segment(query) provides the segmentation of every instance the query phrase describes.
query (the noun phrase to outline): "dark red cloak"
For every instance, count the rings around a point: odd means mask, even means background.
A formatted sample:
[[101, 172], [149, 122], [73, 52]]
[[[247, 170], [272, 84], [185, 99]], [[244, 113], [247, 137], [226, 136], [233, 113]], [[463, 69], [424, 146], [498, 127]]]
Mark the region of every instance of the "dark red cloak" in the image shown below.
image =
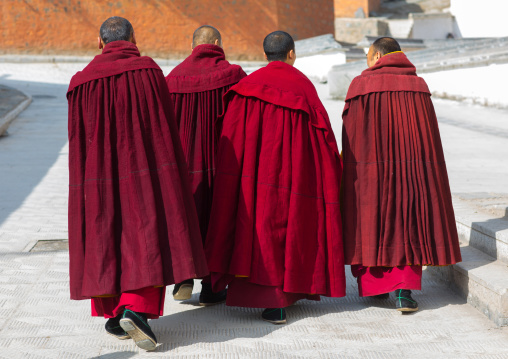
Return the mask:
[[[221, 289], [233, 280], [242, 280], [238, 287], [244, 299], [230, 304], [231, 286], [227, 304], [257, 307], [272, 301], [254, 303], [244, 284], [268, 286], [274, 288], [270, 293], [283, 292], [290, 296], [295, 293], [312, 294], [340, 297], [345, 295], [345, 283], [339, 197], [342, 166], [335, 139], [326, 111], [320, 101], [313, 85], [301, 72], [289, 65], [279, 61], [271, 63], [243, 79], [226, 94], [222, 134], [219, 142], [217, 171], [209, 230], [205, 247], [214, 288]], [[289, 304], [287, 300], [282, 299], [283, 305]]]
[[135, 44], [124, 41], [117, 41], [106, 45], [101, 55], [96, 56], [88, 66], [73, 77], [67, 95], [69, 106], [69, 222], [70, 286], [72, 299], [85, 299], [94, 296], [117, 294], [146, 287], [169, 285], [189, 278], [200, 277], [208, 273], [198, 228], [197, 217], [188, 183], [186, 167], [167, 87], [162, 72], [151, 58], [141, 57]]
[[395, 53], [383, 57], [373, 66], [354, 79], [349, 89], [343, 114], [343, 156], [344, 166], [343, 189], [343, 222], [346, 263], [367, 266], [437, 265], [447, 265], [459, 262], [461, 257], [445, 161], [436, 117], [428, 88], [424, 80], [416, 75], [416, 70], [403, 53]]
[[213, 195], [213, 180], [215, 176], [215, 163], [218, 135], [215, 128], [216, 119], [223, 113], [223, 103], [222, 98], [229, 88], [246, 76], [240, 66], [230, 64], [225, 58], [224, 52], [219, 46], [206, 44], [197, 46], [193, 49], [192, 54], [179, 65], [165, 78], [170, 92], [185, 158], [189, 168], [189, 179], [198, 215], [203, 241], [206, 237]]

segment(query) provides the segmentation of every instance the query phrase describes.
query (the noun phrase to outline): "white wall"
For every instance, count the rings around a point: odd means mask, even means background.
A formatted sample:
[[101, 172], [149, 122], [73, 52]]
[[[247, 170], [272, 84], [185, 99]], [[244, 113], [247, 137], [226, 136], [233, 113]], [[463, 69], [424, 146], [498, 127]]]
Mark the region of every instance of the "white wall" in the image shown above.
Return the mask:
[[317, 81], [322, 83], [327, 82], [328, 78], [328, 73], [334, 65], [346, 64], [346, 55], [343, 51], [334, 53], [311, 55], [313, 56], [298, 57], [298, 53], [297, 56], [296, 61], [294, 66], [312, 80]]
[[413, 20], [411, 19], [388, 19], [387, 22], [389, 27], [390, 35], [391, 36], [395, 38], [409, 38], [411, 34], [411, 32], [413, 25]]
[[480, 67], [451, 70], [429, 73], [422, 73], [418, 75], [423, 77], [427, 83], [430, 90], [435, 96], [451, 99], [460, 100], [466, 100], [478, 104], [504, 108], [508, 108], [508, 96], [506, 96], [506, 88], [505, 83], [502, 79], [508, 79], [508, 64], [500, 64]]
[[507, 23], [508, 7], [508, 1], [504, 0], [451, 0], [451, 4], [450, 11], [456, 18], [458, 26], [463, 37], [504, 37], [508, 36], [508, 27]]
[[451, 34], [457, 38], [459, 34], [454, 33], [453, 24], [453, 17], [448, 13], [437, 13], [435, 14], [410, 14], [409, 19], [413, 19], [413, 25], [411, 34], [411, 38], [418, 39], [446, 39], [448, 34]]

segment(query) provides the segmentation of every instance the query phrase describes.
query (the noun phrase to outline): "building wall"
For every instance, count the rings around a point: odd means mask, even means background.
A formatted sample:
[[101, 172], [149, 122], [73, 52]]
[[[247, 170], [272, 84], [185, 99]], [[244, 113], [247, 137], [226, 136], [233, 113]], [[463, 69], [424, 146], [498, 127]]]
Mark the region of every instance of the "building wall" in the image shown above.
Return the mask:
[[334, 0], [335, 4], [335, 17], [355, 18], [355, 13], [361, 6], [367, 18], [369, 16], [369, 12], [374, 11], [379, 11], [381, 4], [381, 0]]
[[366, 36], [389, 36], [389, 30], [388, 23], [378, 18], [361, 19], [349, 18], [335, 18], [335, 38], [339, 41], [355, 44], [361, 41]]
[[109, 17], [117, 15], [127, 18], [133, 25], [140, 52], [154, 57], [181, 58], [189, 54], [193, 31], [202, 24], [209, 24], [218, 28], [223, 37], [224, 48], [229, 59], [254, 60], [262, 59], [262, 41], [269, 32], [276, 30], [285, 30], [292, 34], [295, 40], [334, 32], [333, 15], [333, 0], [306, 1], [270, 0], [228, 0], [219, 2], [208, 0], [134, 0], [118, 1], [82, 0], [1, 0], [0, 5], [0, 53], [37, 54], [58, 54], [91, 55], [98, 53], [97, 40], [100, 24]]

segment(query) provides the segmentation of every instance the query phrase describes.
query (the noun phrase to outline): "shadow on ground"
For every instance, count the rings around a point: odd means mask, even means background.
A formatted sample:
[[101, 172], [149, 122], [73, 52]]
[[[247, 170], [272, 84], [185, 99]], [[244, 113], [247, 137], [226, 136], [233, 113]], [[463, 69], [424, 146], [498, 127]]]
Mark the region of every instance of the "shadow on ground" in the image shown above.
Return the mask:
[[[9, 80], [8, 75], [0, 76], [0, 83], [7, 86], [23, 91], [33, 96], [33, 101], [25, 111], [21, 113], [8, 130], [8, 135], [0, 138], [0, 164], [2, 174], [0, 178], [0, 188], [2, 188], [2, 200], [0, 204], [0, 225], [5, 221], [7, 217], [22, 205], [25, 200], [44, 177], [57, 159], [67, 141], [67, 103], [65, 96], [67, 85], [22, 81]], [[67, 183], [63, 183], [62, 191], [67, 191]], [[49, 209], [51, 204], [47, 203]]]
[[[210, 307], [198, 307], [199, 294], [195, 292], [190, 300], [178, 304], [187, 307], [195, 307], [193, 309], [166, 315], [150, 323], [158, 338], [159, 344], [156, 351], [165, 352], [198, 344], [204, 348], [210, 343], [223, 343], [240, 338], [261, 338], [279, 331], [283, 333], [287, 330], [305, 330], [300, 321], [305, 320], [312, 323], [327, 321], [321, 317], [331, 314], [350, 320], [356, 318], [361, 322], [366, 310], [372, 312], [373, 320], [378, 321], [380, 315], [388, 318], [401, 316], [401, 313], [395, 310], [395, 301], [393, 292], [388, 300], [378, 300], [371, 298], [358, 298], [356, 281], [352, 276], [347, 267], [347, 296], [342, 298], [332, 298], [322, 297], [320, 302], [302, 300], [287, 308], [288, 325], [275, 325], [262, 321], [261, 316], [262, 309], [251, 308], [229, 307], [222, 304]], [[424, 271], [422, 286], [422, 291], [414, 291], [414, 297], [419, 303], [420, 311], [413, 314], [403, 315], [407, 317], [420, 315], [424, 312], [448, 306], [460, 305], [467, 302], [438, 283]], [[340, 321], [331, 323], [326, 327], [343, 331], [346, 336], [347, 324]], [[168, 289], [167, 301], [173, 300]], [[365, 325], [372, 325], [369, 321]]]

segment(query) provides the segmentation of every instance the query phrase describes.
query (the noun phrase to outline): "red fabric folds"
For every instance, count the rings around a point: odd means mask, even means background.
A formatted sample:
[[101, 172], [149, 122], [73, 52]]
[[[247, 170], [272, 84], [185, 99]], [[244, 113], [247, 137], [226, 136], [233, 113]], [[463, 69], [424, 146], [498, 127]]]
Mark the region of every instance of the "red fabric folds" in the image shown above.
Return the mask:
[[175, 67], [166, 78], [169, 89], [171, 93], [192, 93], [211, 90], [234, 84], [246, 76], [246, 75], [240, 66], [231, 64], [225, 60], [225, 55], [223, 49], [219, 46], [208, 44], [204, 44], [195, 47], [190, 56], [185, 59], [182, 63]]
[[254, 308], [283, 308], [291, 305], [296, 301], [304, 299], [318, 301], [320, 300], [320, 296], [301, 293], [293, 293], [284, 291], [283, 285], [277, 286], [272, 286], [260, 285], [249, 282], [249, 280], [245, 278], [235, 278], [228, 283], [228, 292], [226, 301], [226, 305], [230, 306], [234, 306]]
[[69, 87], [68, 92], [70, 92], [76, 87], [87, 82], [120, 74], [124, 72], [142, 69], [149, 69], [160, 70], [160, 67], [149, 57], [140, 55], [139, 51], [135, 45], [127, 41], [115, 41], [106, 45], [100, 55], [95, 56], [93, 60], [81, 71], [77, 72], [72, 78]]
[[179, 65], [165, 78], [170, 90], [180, 137], [189, 172], [190, 185], [197, 211], [202, 238], [206, 238], [212, 202], [218, 135], [215, 126], [216, 119], [223, 111], [223, 103], [222, 98], [232, 85], [247, 76], [238, 65], [230, 65], [225, 59], [223, 50], [219, 47], [214, 45], [200, 45], [195, 48], [190, 56]]
[[92, 311], [92, 316], [98, 316], [106, 318], [113, 318], [123, 313], [125, 309], [146, 314], [148, 319], [157, 319], [164, 314], [163, 313], [166, 287], [148, 287], [132, 291], [129, 291], [122, 293], [118, 296], [113, 297], [101, 298], [96, 297], [91, 299]]
[[410, 266], [388, 267], [366, 267], [358, 265], [352, 265], [351, 268], [352, 273], [357, 279], [359, 294], [360, 297], [373, 296], [391, 292], [398, 289], [421, 290], [422, 266]]
[[[282, 292], [324, 295], [338, 297], [345, 295], [345, 284], [339, 200], [339, 191], [341, 176], [341, 161], [334, 147], [326, 140], [334, 135], [325, 112], [312, 110], [323, 106], [312, 98], [298, 98], [297, 94], [312, 92], [313, 86], [309, 80], [303, 81], [299, 72], [288, 64], [271, 62], [252, 79], [248, 76], [227, 93], [222, 134], [219, 144], [218, 164], [210, 224], [205, 248], [215, 290], [225, 287], [237, 275], [244, 276], [247, 283], [271, 287], [279, 287]], [[269, 94], [281, 93], [278, 80], [282, 77], [287, 79], [289, 87], [296, 90], [292, 102], [301, 104], [300, 108], [286, 107], [292, 96], [286, 92], [284, 103], [279, 96], [269, 97], [259, 89], [266, 88]], [[250, 306], [265, 307], [270, 302], [253, 304], [246, 298]], [[236, 287], [231, 285], [228, 295], [239, 297], [231, 292]], [[315, 123], [321, 123], [326, 129], [316, 128]], [[317, 112], [324, 118], [315, 118]]]
[[[132, 69], [138, 63], [139, 54], [133, 44], [125, 42], [114, 42], [105, 46], [104, 53], [107, 58], [110, 51], [123, 52], [121, 64], [116, 61], [99, 61], [101, 54], [77, 77], [88, 78], [96, 74], [89, 74], [95, 63], [102, 63], [102, 74], [114, 73], [120, 65], [131, 70], [71, 86], [67, 96], [69, 104], [69, 231], [71, 299], [85, 299], [94, 296], [118, 294], [147, 287], [168, 285], [190, 278], [202, 277], [208, 273], [199, 232], [196, 213], [188, 184], [187, 171], [169, 95], [162, 71], [149, 66]], [[73, 79], [71, 85], [82, 81]]]
[[435, 265], [447, 265], [459, 262], [461, 257], [445, 161], [436, 117], [428, 89], [423, 89], [423, 79], [418, 79], [414, 67], [403, 54], [392, 54], [381, 58], [375, 66], [365, 71], [351, 83], [343, 114], [343, 156], [344, 166], [343, 189], [343, 219], [346, 263], [368, 266]]
[[[232, 96], [236, 93], [247, 97], [251, 96], [270, 103], [296, 110], [301, 110], [309, 115], [308, 121], [316, 128], [324, 131], [326, 140], [329, 147], [339, 156], [339, 152], [336, 142], [326, 110], [322, 104], [315, 88], [305, 75], [295, 68], [283, 62], [275, 61], [270, 63], [263, 69], [255, 71], [242, 81], [236, 85], [233, 91], [226, 95]], [[227, 97], [224, 102], [228, 102]]]

